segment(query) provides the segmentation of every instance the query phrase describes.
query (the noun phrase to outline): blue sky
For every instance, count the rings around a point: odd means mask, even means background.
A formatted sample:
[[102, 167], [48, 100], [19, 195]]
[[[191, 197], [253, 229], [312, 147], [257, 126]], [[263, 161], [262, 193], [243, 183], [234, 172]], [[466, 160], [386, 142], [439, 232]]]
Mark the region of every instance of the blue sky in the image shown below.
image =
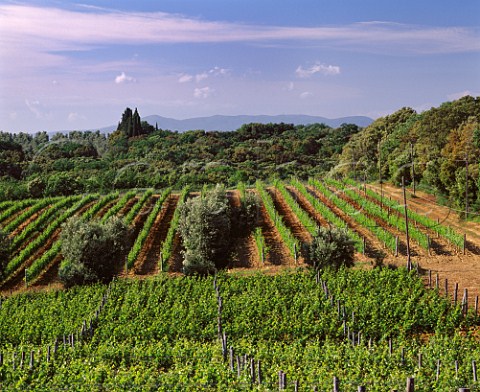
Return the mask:
[[320, 0], [273, 1], [251, 0], [84, 1], [74, 2], [53, 1], [0, 1], [0, 131], [29, 131], [97, 128], [117, 123], [125, 107], [138, 107], [141, 116], [154, 114], [181, 119], [218, 114], [309, 114], [333, 118], [352, 115], [366, 115], [374, 118], [391, 113], [406, 105], [420, 111], [466, 95], [480, 96], [480, 1], [464, 0], [460, 3], [447, 0], [426, 1]]

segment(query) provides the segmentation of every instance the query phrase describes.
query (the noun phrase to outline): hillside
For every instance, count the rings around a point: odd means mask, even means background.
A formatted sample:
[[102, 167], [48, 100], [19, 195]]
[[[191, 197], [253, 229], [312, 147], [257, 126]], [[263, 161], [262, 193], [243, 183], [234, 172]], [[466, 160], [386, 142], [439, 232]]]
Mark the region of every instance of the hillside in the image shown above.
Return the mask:
[[416, 185], [430, 193], [446, 197], [449, 203], [459, 210], [466, 210], [466, 173], [468, 169], [468, 207], [473, 211], [478, 211], [480, 204], [479, 162], [480, 152], [480, 97], [467, 96], [456, 101], [448, 102], [419, 114], [409, 108], [403, 108], [393, 114], [377, 120], [357, 134], [345, 145], [332, 174], [353, 176], [359, 178], [366, 176], [368, 181], [379, 181], [381, 172], [381, 180], [399, 185], [403, 176], [407, 184], [412, 184], [414, 174]]

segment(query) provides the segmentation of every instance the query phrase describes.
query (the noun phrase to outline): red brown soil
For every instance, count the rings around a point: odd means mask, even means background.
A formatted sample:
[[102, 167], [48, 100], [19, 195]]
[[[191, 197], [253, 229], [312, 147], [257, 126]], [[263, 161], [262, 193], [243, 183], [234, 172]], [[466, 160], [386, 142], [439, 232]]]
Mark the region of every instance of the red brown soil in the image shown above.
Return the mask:
[[101, 218], [110, 210], [113, 206], [114, 205], [118, 202], [118, 198], [113, 200], [108, 203], [102, 208], [100, 210], [97, 214], [96, 217], [100, 219]]
[[121, 217], [125, 216], [136, 203], [138, 202], [139, 198], [135, 196], [130, 199], [120, 211], [119, 210], [118, 216]]
[[[445, 239], [441, 237], [437, 236], [436, 232], [430, 227], [427, 227], [421, 224], [411, 220], [409, 220], [409, 227], [413, 226], [429, 236], [430, 240], [430, 254], [445, 255], [452, 255], [457, 253], [458, 251], [450, 242]], [[369, 201], [379, 206], [383, 206], [389, 213], [398, 217], [404, 218], [403, 199], [400, 205], [402, 209], [396, 209], [388, 207], [383, 204], [377, 199], [365, 194], [365, 193], [358, 188], [354, 187], [351, 189]], [[402, 233], [402, 236], [405, 237], [405, 234]]]
[[282, 240], [280, 235], [276, 229], [273, 221], [269, 217], [263, 203], [261, 203], [258, 219], [257, 226], [261, 227], [263, 235], [264, 236], [266, 245], [269, 250], [264, 263], [272, 266], [294, 266], [295, 262], [288, 249]]
[[374, 263], [371, 259], [380, 259], [387, 263], [396, 257], [391, 253], [385, 247], [369, 229], [359, 224], [352, 218], [335, 205], [331, 200], [326, 197], [320, 192], [313, 187], [307, 185], [307, 190], [315, 197], [319, 199], [325, 205], [340, 218], [346, 222], [348, 227], [359, 235], [360, 237], [365, 238], [366, 244], [366, 257], [357, 253], [356, 257], [357, 263]]
[[[240, 236], [233, 237], [232, 254], [227, 266], [228, 269], [239, 268], [258, 268], [261, 264], [256, 245], [253, 236], [248, 234], [244, 236], [242, 232]], [[231, 191], [227, 191], [227, 196], [233, 209], [237, 209], [241, 207], [240, 191], [236, 190]]]
[[[405, 234], [401, 231], [395, 227], [391, 226], [385, 221], [381, 218], [375, 215], [369, 213], [360, 205], [354, 200], [336, 188], [330, 187], [331, 191], [336, 193], [337, 196], [348, 203], [355, 208], [355, 209], [371, 219], [379, 226], [393, 235], [399, 238], [399, 254], [405, 256], [407, 255], [406, 246], [406, 242], [401, 239], [405, 238]], [[424, 255], [427, 251], [421, 247], [414, 241], [410, 240], [410, 255], [415, 256]]]
[[60, 253], [52, 262], [38, 277], [35, 281], [32, 286], [37, 288], [42, 287], [47, 287], [54, 286], [63, 287], [63, 285], [58, 277], [58, 273], [60, 264], [63, 259], [63, 257]]
[[[438, 273], [440, 291], [444, 292], [445, 279], [448, 279], [449, 294], [452, 298], [452, 291], [456, 282], [459, 286], [459, 300], [461, 300], [464, 288], [468, 290], [470, 297], [470, 305], [475, 295], [480, 295], [480, 256], [478, 250], [480, 247], [480, 224], [475, 222], [465, 221], [459, 218], [459, 216], [448, 208], [437, 204], [434, 196], [418, 191], [416, 193], [417, 197], [412, 197], [412, 193], [408, 192], [407, 203], [408, 207], [417, 213], [427, 215], [434, 220], [439, 220], [441, 224], [452, 227], [459, 233], [466, 233], [468, 244], [466, 254], [459, 252], [452, 255], [437, 255], [429, 256], [425, 255], [412, 258], [414, 263], [419, 263], [422, 270], [427, 271], [431, 269], [434, 283]], [[382, 188], [385, 195], [399, 202], [403, 203], [403, 196], [402, 189], [394, 187], [388, 184], [384, 184]], [[380, 193], [380, 185], [368, 185], [372, 189]], [[399, 259], [397, 264], [404, 265]]]
[[163, 204], [161, 212], [158, 214], [135, 264], [134, 268], [134, 272], [139, 275], [150, 275], [158, 273], [161, 248], [166, 237], [180, 196], [171, 194]]
[[279, 191], [275, 188], [268, 188], [267, 190], [272, 198], [276, 209], [279, 214], [282, 218], [285, 224], [290, 230], [294, 236], [302, 242], [311, 242], [312, 238], [310, 234], [297, 217], [285, 200]]
[[183, 258], [181, 253], [182, 249], [182, 244], [180, 236], [178, 232], [177, 232], [174, 238], [172, 249], [172, 254], [170, 258], [167, 262], [168, 262], [168, 273], [174, 274], [181, 273], [183, 269]]
[[16, 235], [20, 234], [20, 232], [24, 230], [24, 228], [28, 226], [31, 222], [35, 221], [43, 212], [49, 208], [51, 208], [51, 205], [48, 206], [38, 211], [32, 215], [18, 226], [9, 236], [11, 238], [15, 237]]
[[29, 206], [27, 207], [14, 213], [1, 222], [0, 223], [3, 228], [9, 224], [20, 215], [33, 207]]

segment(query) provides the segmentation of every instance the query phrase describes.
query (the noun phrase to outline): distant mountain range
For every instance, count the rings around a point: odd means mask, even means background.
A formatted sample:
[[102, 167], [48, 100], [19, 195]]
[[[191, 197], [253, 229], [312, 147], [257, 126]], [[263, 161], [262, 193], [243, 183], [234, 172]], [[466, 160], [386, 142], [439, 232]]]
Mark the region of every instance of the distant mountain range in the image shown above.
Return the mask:
[[[190, 130], [221, 131], [233, 131], [239, 129], [243, 124], [254, 123], [291, 123], [295, 125], [306, 125], [316, 123], [323, 123], [333, 128], [337, 128], [344, 123], [355, 124], [362, 127], [366, 127], [372, 123], [373, 119], [363, 116], [356, 116], [344, 117], [333, 119], [318, 116], [300, 115], [276, 115], [272, 116], [266, 115], [240, 115], [234, 116], [216, 115], [208, 117], [200, 117], [180, 120], [154, 115], [142, 117], [142, 121], [145, 121], [154, 126], [157, 124], [159, 129], [169, 130], [183, 132]], [[116, 124], [111, 126], [100, 129], [101, 132], [113, 132], [117, 128]]]

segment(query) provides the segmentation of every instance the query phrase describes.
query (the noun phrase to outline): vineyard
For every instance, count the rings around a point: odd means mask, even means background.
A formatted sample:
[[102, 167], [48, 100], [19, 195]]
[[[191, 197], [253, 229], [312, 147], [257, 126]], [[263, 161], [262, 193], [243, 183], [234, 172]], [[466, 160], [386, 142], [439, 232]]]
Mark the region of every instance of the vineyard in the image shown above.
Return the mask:
[[[250, 190], [241, 185], [226, 194], [233, 208], [249, 193], [255, 194], [259, 202], [253, 232], [235, 238], [232, 245], [232, 259], [226, 263], [226, 269], [214, 278], [182, 277], [182, 240], [178, 231], [180, 205], [198, 195], [186, 187], [180, 192], [143, 190], [17, 201], [0, 203], [0, 227], [10, 240], [15, 251], [5, 267], [0, 286], [0, 388], [9, 389], [136, 390], [323, 390], [352, 391], [364, 385], [367, 391], [404, 390], [406, 379], [413, 378], [418, 391], [452, 391], [464, 386], [479, 390], [475, 364], [480, 360], [478, 299], [480, 282], [474, 271], [478, 269], [480, 239], [447, 218], [439, 219], [440, 207], [435, 206], [437, 217], [420, 207], [420, 199], [408, 199], [407, 208], [396, 191], [345, 181], [311, 179], [306, 183], [293, 179], [287, 182], [277, 180], [271, 186], [259, 181]], [[62, 226], [74, 215], [85, 221], [106, 221], [114, 215], [123, 219], [134, 235], [131, 247], [115, 266], [117, 278], [109, 285], [96, 285], [66, 290], [44, 290], [62, 287], [57, 275], [62, 258]], [[302, 244], [312, 240], [320, 228], [339, 227], [354, 242], [356, 267], [350, 270], [314, 272], [307, 268], [302, 257]], [[409, 251], [415, 270], [396, 269], [406, 266]], [[411, 236], [407, 247], [406, 232]]]

